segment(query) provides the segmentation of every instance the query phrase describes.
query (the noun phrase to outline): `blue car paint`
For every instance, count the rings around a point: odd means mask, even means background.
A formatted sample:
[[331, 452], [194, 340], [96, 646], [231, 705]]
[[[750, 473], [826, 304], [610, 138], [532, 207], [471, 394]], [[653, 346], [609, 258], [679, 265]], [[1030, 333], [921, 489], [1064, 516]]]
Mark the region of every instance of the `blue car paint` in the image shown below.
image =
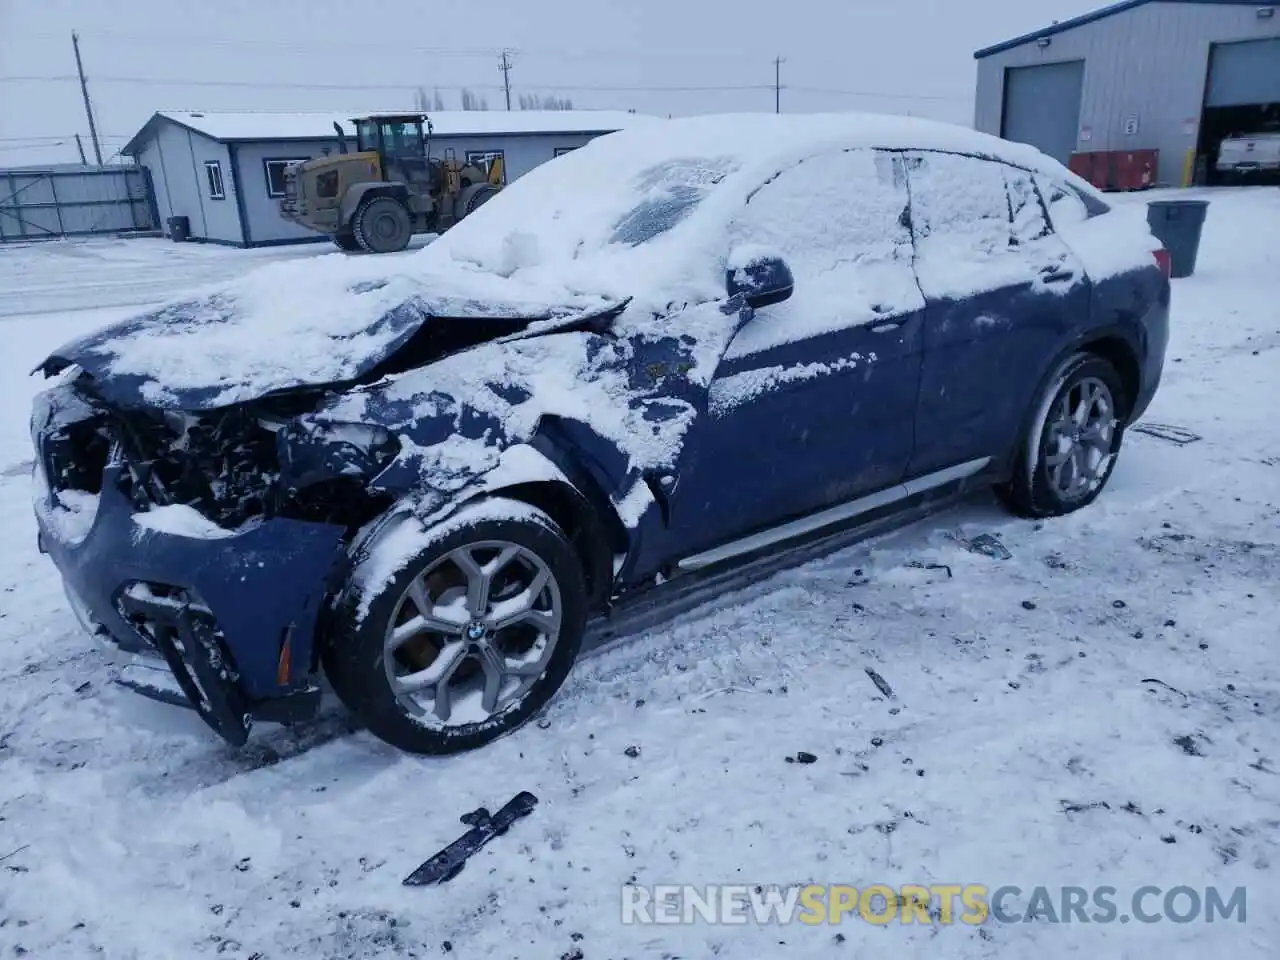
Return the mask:
[[1094, 335], [1109, 334], [1128, 343], [1138, 366], [1138, 388], [1129, 417], [1130, 421], [1137, 420], [1146, 411], [1160, 383], [1169, 338], [1170, 284], [1158, 268], [1153, 266], [1104, 279], [1094, 284], [1092, 308]]
[[[878, 332], [870, 325], [851, 326], [722, 362], [717, 379], [775, 368], [785, 371], [817, 362], [833, 364], [827, 372], [788, 380], [728, 410], [715, 410], [696, 421], [684, 450], [672, 506], [672, 530], [668, 545], [672, 555], [692, 553], [752, 529], [815, 510], [902, 481], [914, 446], [913, 424], [921, 359], [922, 312], [879, 319], [888, 329]], [[775, 312], [764, 307], [748, 323], [777, 323]]]
[[[202, 539], [146, 529], [134, 522], [135, 510], [119, 488], [119, 466], [107, 466], [94, 525], [78, 544], [61, 539], [40, 510], [36, 510], [42, 542], [71, 590], [123, 651], [140, 653], [154, 652], [151, 644], [120, 615], [118, 597], [134, 581], [184, 588], [195, 593], [217, 620], [246, 695], [252, 699], [276, 698], [306, 684], [312, 667], [317, 618], [328, 586], [346, 560], [343, 527], [278, 518], [251, 525], [226, 538]], [[292, 627], [293, 682], [282, 688], [277, 682], [277, 666], [285, 633]]]
[[1080, 269], [1067, 291], [1039, 290], [1027, 283], [958, 300], [930, 300], [927, 305], [926, 344], [916, 417], [916, 450], [908, 473], [917, 476], [1015, 446], [1025, 412], [1032, 405], [1044, 365], [1091, 325], [1091, 284]]

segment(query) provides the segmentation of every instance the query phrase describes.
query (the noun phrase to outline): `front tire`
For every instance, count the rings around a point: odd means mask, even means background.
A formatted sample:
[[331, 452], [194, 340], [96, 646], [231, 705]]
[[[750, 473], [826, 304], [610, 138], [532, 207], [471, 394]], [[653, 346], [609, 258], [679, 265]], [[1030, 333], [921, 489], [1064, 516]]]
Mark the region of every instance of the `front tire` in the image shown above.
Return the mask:
[[[511, 511], [486, 510], [423, 534], [424, 548], [386, 580], [370, 583], [370, 574], [386, 561], [376, 548], [354, 567], [350, 587], [340, 606], [334, 635], [324, 650], [324, 667], [336, 694], [377, 737], [405, 751], [435, 756], [476, 749], [521, 726], [541, 709], [564, 682], [579, 652], [587, 616], [587, 589], [580, 561], [557, 524], [542, 512], [514, 501], [490, 500], [486, 506], [510, 504]], [[511, 518], [495, 518], [494, 513], [509, 513]]]
[[402, 251], [407, 247], [412, 235], [412, 222], [408, 211], [403, 204], [393, 198], [384, 196], [375, 198], [362, 205], [354, 218], [353, 234], [361, 249], [371, 253], [390, 253]]
[[1129, 406], [1122, 379], [1110, 362], [1093, 354], [1079, 353], [1067, 359], [1057, 370], [1038, 399], [1036, 410], [1017, 452], [1013, 478], [995, 491], [1014, 513], [1029, 518], [1065, 515], [1093, 502], [1108, 482], [1119, 454]]
[[331, 239], [336, 247], [343, 252], [359, 252], [361, 248], [353, 233], [341, 233], [333, 235]]

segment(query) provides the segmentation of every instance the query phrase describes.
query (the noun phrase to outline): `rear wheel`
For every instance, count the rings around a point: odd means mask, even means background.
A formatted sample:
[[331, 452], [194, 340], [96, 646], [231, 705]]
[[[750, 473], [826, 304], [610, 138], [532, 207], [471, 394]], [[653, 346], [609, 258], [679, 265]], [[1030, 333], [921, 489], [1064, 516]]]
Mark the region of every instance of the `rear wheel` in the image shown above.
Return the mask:
[[[325, 669], [336, 693], [376, 736], [401, 749], [420, 754], [448, 754], [480, 747], [520, 726], [536, 713], [563, 684], [578, 653], [586, 623], [587, 591], [579, 560], [555, 522], [541, 512], [514, 503], [513, 519], [493, 519], [491, 513], [453, 527], [388, 579], [351, 592], [343, 606], [336, 634], [325, 649]], [[377, 561], [376, 554], [356, 566], [351, 582], [361, 584]]]
[[412, 224], [409, 213], [402, 203], [390, 197], [378, 197], [364, 203], [357, 212], [353, 225], [353, 235], [362, 250], [372, 253], [389, 253], [405, 250], [412, 235]]
[[1128, 405], [1121, 378], [1111, 363], [1093, 354], [1080, 353], [1063, 362], [1039, 399], [1036, 413], [1021, 444], [1011, 482], [996, 488], [1002, 500], [1017, 514], [1030, 517], [1054, 516], [1069, 513], [1091, 503], [1101, 492], [1112, 474], [1121, 445]]

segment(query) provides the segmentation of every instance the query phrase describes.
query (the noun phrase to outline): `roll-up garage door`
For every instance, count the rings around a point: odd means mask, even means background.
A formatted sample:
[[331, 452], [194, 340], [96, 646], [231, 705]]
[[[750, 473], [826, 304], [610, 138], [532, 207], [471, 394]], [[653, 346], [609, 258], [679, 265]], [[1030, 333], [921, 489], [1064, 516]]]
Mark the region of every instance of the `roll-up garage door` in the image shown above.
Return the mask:
[[1212, 48], [1206, 107], [1219, 107], [1274, 103], [1280, 102], [1280, 37], [1275, 38], [1216, 44]]
[[1004, 109], [1001, 135], [1006, 139], [1031, 144], [1066, 165], [1076, 146], [1084, 68], [1084, 61], [1071, 61], [1030, 67], [1008, 68], [1005, 75]]

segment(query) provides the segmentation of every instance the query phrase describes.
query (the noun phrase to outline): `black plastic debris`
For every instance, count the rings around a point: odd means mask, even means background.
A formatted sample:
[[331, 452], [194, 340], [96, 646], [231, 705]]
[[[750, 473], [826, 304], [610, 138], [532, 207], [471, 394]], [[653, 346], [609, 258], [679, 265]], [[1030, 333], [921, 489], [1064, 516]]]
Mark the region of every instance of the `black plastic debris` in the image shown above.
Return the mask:
[[637, 745], [631, 745], [624, 750], [624, 754], [628, 757], [634, 759], [639, 757], [641, 753], [641, 748]]
[[888, 698], [893, 699], [895, 695], [893, 690], [886, 680], [873, 669], [868, 667], [864, 669], [868, 676], [884, 696]]
[[1131, 427], [1131, 430], [1173, 443], [1180, 446], [1196, 442], [1204, 438], [1185, 428], [1174, 425], [1144, 422]]
[[460, 817], [462, 823], [471, 827], [469, 831], [422, 864], [402, 882], [407, 886], [422, 886], [443, 884], [457, 876], [465, 866], [468, 859], [495, 837], [503, 835], [516, 821], [529, 815], [539, 802], [535, 795], [523, 790], [491, 816], [484, 806]]
[[[945, 579], [951, 579], [953, 576], [950, 566], [944, 564], [928, 562], [912, 561], [906, 564], [907, 568], [929, 571], [936, 571], [945, 573]], [[941, 577], [936, 579], [942, 579]]]
[[798, 751], [794, 757], [789, 756], [785, 758], [787, 763], [810, 764], [816, 763], [818, 757], [811, 753], [804, 751]]

